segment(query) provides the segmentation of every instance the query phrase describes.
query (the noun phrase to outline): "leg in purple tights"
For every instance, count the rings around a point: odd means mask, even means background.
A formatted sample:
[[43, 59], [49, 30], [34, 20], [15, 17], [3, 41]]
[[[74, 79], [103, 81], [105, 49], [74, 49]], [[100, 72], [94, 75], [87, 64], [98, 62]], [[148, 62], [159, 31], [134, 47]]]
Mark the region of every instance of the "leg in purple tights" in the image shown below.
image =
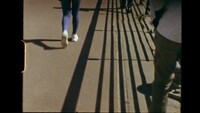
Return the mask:
[[68, 31], [69, 24], [70, 20], [70, 14], [71, 16], [70, 8], [71, 0], [61, 0], [62, 11], [63, 15], [62, 20], [62, 28], [63, 32], [64, 30]]

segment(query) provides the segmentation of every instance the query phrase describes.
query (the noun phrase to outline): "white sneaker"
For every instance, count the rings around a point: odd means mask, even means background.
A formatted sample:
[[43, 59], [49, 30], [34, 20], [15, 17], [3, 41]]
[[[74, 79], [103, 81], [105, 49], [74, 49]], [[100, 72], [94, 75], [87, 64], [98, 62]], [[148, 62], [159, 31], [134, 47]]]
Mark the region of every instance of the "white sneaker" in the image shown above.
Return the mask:
[[73, 34], [72, 37], [72, 41], [74, 42], [78, 41], [78, 35], [77, 34]]
[[68, 43], [68, 32], [66, 31], [64, 31], [62, 35], [61, 44], [63, 47], [67, 47]]

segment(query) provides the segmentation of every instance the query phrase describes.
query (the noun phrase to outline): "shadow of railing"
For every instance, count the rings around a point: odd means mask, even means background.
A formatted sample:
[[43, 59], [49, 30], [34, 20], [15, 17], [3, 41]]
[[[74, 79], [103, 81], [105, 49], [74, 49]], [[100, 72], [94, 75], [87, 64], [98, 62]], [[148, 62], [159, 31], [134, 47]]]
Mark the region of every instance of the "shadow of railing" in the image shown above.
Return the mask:
[[[139, 113], [141, 112], [140, 110], [139, 103], [139, 99], [137, 95], [137, 90], [135, 78], [136, 75], [134, 75], [134, 68], [132, 60], [131, 52], [130, 45], [133, 45], [136, 56], [139, 72], [140, 78], [141, 76], [142, 85], [144, 86], [143, 89], [147, 92], [149, 92], [149, 89], [146, 80], [143, 67], [142, 64], [141, 55], [140, 57], [138, 43], [136, 42], [136, 38], [138, 38], [134, 35], [138, 35], [139, 44], [141, 45], [142, 51], [144, 53], [145, 61], [150, 61], [148, 56], [147, 51], [144, 45], [144, 43], [142, 39], [142, 37], [140, 33], [144, 33], [142, 32], [140, 32], [137, 24], [135, 19], [136, 19], [133, 15], [133, 11], [132, 9], [130, 13], [126, 12], [128, 11], [125, 12], [126, 16], [123, 15], [123, 13], [121, 13], [122, 21], [122, 25], [124, 33], [125, 43], [127, 48], [126, 49], [128, 60], [129, 70], [131, 82], [132, 92], [134, 104], [135, 112]], [[144, 93], [146, 101], [147, 106], [149, 110], [149, 107], [151, 102], [150, 95], [148, 93]], [[132, 42], [129, 42], [127, 31], [131, 31], [130, 32], [132, 38]], [[123, 18], [127, 18], [128, 24], [128, 28], [127, 30], [126, 25], [124, 21], [125, 19]], [[136, 29], [136, 32], [133, 32], [133, 30], [131, 22], [133, 22], [134, 25]], [[119, 55], [121, 54], [120, 49], [122, 47], [119, 47]], [[133, 5], [133, 9], [136, 10], [134, 6]], [[136, 11], [135, 11], [137, 15], [138, 15]], [[120, 41], [121, 39], [117, 40]], [[119, 30], [117, 31], [120, 32]], [[138, 34], [133, 34], [136, 33]], [[119, 43], [118, 46], [120, 45]], [[120, 55], [119, 58], [121, 57]], [[119, 27], [117, 28], [119, 29]]]
[[[125, 18], [123, 13], [121, 13], [122, 19], [122, 25], [124, 32], [125, 43], [126, 43], [127, 50], [128, 60], [129, 58], [128, 62], [130, 74], [131, 83], [132, 91], [133, 98], [134, 104], [135, 112], [140, 113], [139, 100], [137, 94], [136, 85], [134, 75], [135, 77], [133, 69], [134, 68], [132, 62], [131, 58], [132, 59], [131, 53], [130, 46], [128, 39], [128, 36], [126, 31], [127, 31], [124, 20], [126, 20], [123, 18]], [[134, 44], [132, 45], [134, 45], [136, 54], [137, 54], [137, 48], [136, 43], [137, 42], [133, 41]], [[134, 40], [134, 36], [132, 31], [131, 34], [132, 38], [133, 36], [133, 40]], [[129, 26], [131, 30], [131, 26], [129, 24]], [[129, 20], [128, 22], [130, 23]]]
[[104, 35], [103, 46], [102, 50], [102, 54], [101, 59], [102, 57], [100, 68], [99, 78], [98, 87], [96, 102], [95, 112], [100, 112], [101, 104], [102, 91], [103, 83], [103, 77], [104, 71], [105, 59], [104, 61], [105, 57], [106, 50], [107, 36], [107, 32], [108, 22], [109, 6], [110, 0], [108, 0], [107, 3], [107, 7], [105, 20]]
[[[122, 41], [122, 35], [120, 29], [120, 22], [119, 17], [125, 18], [123, 14], [123, 10], [118, 9], [118, 1], [120, 0], [107, 0], [107, 6], [106, 10], [101, 8], [102, 0], [98, 0], [97, 5], [96, 3], [96, 8], [92, 9], [84, 8], [80, 9], [80, 11], [94, 11], [85, 40], [79, 57], [70, 83], [61, 111], [62, 112], [75, 112], [81, 87], [83, 80], [87, 62], [89, 60], [101, 60], [99, 77], [95, 109], [95, 112], [100, 112], [101, 104], [104, 73], [105, 61], [106, 48], [107, 38], [112, 38], [111, 39], [110, 56], [110, 70], [109, 76], [110, 74], [109, 95], [109, 112], [114, 112], [114, 76], [114, 69], [116, 65], [114, 65], [115, 58], [114, 54], [115, 48], [114, 42], [115, 44], [114, 35], [115, 32], [114, 27], [114, 18], [116, 15], [118, 46], [118, 62], [119, 74], [120, 100], [120, 104], [121, 112], [126, 112], [125, 93], [124, 85], [126, 81], [124, 77], [125, 70], [123, 66], [124, 61], [122, 55], [123, 54], [121, 45]], [[125, 43], [127, 46], [126, 50], [128, 55], [128, 60], [127, 58], [130, 73], [132, 92], [135, 112], [140, 113], [139, 99], [137, 94], [137, 90], [135, 77], [134, 72], [134, 67], [131, 54], [130, 44], [133, 44], [136, 55], [137, 62], [139, 69], [139, 73], [141, 77], [143, 88], [146, 92], [150, 91], [149, 90], [142, 65], [141, 60], [136, 42], [136, 38], [131, 25], [131, 20], [132, 20], [137, 29], [136, 30], [138, 34], [140, 43], [145, 57], [145, 61], [149, 61], [149, 58], [147, 54], [146, 49], [143, 42], [142, 42], [140, 34], [133, 16], [133, 12], [131, 12], [131, 16], [127, 13], [126, 18], [128, 18], [128, 28], [130, 32], [133, 41], [131, 42], [128, 41], [128, 36], [126, 31], [128, 31], [123, 20], [122, 25], [124, 33]], [[101, 59], [92, 58], [88, 58], [92, 43], [96, 29], [97, 22], [99, 14], [99, 11], [106, 11], [105, 22], [104, 31], [102, 51], [101, 55]], [[150, 95], [147, 93], [143, 95], [145, 95], [146, 103], [149, 109], [151, 100], [150, 99]], [[110, 37], [108, 37], [108, 29], [109, 23], [111, 27]], [[111, 21], [112, 22], [108, 23], [109, 15], [111, 17]], [[115, 6], [117, 7], [114, 11]]]
[[[122, 53], [123, 55], [122, 51], [121, 42], [122, 44], [121, 39], [121, 34], [120, 27], [119, 23], [120, 25], [119, 15], [120, 17], [118, 7], [116, 9], [116, 20], [117, 24], [118, 40], [118, 52], [119, 52], [118, 56], [119, 62], [118, 60], [119, 66], [119, 74], [120, 82], [119, 80], [120, 84], [119, 82], [120, 86], [120, 100], [121, 112], [126, 112], [125, 100], [125, 96], [124, 92], [125, 94], [124, 85], [124, 76], [123, 72], [124, 74], [123, 62]], [[119, 6], [117, 0], [116, 1], [116, 6], [117, 6]], [[121, 11], [120, 13], [124, 12], [121, 10], [120, 10]]]
[[[133, 33], [133, 31], [130, 21], [133, 21], [134, 24], [136, 29], [136, 32], [138, 36], [138, 38], [142, 48], [146, 61], [150, 61], [148, 56], [147, 53], [146, 49], [143, 42], [141, 38], [142, 38], [140, 33], [144, 33], [145, 32], [140, 32], [135, 19], [136, 19], [133, 14], [133, 12], [131, 12], [131, 18], [128, 14], [126, 15], [128, 19], [129, 27], [133, 42], [132, 43], [134, 47], [135, 52], [138, 66], [139, 72], [140, 78], [141, 76], [142, 86], [146, 87], [143, 89], [146, 90], [147, 93], [149, 90], [146, 79], [142, 64], [141, 59], [138, 48], [136, 42], [135, 35], [137, 35]], [[144, 93], [144, 97], [145, 95], [146, 103], [149, 111], [150, 104], [151, 102], [150, 95], [149, 95], [146, 93]], [[136, 13], [136, 15], [140, 15], [138, 14], [137, 13], [135, 7], [133, 7]], [[131, 62], [130, 64], [130, 68], [131, 66], [130, 70], [131, 72], [131, 68], [132, 70], [133, 68], [131, 65]], [[132, 74], [131, 75], [132, 77]]]
[[[148, 31], [148, 34], [150, 37], [153, 43], [154, 43], [154, 36], [152, 35], [153, 31], [152, 30], [154, 29], [150, 29], [148, 25], [147, 24], [147, 23], [144, 18], [140, 20], [140, 25], [143, 26], [143, 27], [142, 31], [144, 35], [146, 40], [149, 47], [150, 47], [152, 55], [154, 56], [153, 49], [150, 45], [149, 41], [147, 41], [148, 40], [147, 37], [147, 33]], [[135, 12], [138, 17], [142, 15], [149, 16], [151, 15], [148, 13], [148, 10], [151, 10], [146, 7], [149, 7], [149, 0], [139, 0], [142, 2], [139, 4], [143, 4], [144, 1], [146, 1], [146, 5], [142, 5], [145, 7], [143, 8], [146, 8], [145, 12], [142, 12], [139, 6], [140, 5], [136, 5], [132, 8], [134, 8]], [[144, 27], [147, 29], [146, 33], [145, 34]], [[141, 24], [142, 21], [144, 25]]]
[[92, 17], [92, 21], [91, 22], [87, 33], [86, 38], [83, 45], [78, 61], [74, 71], [72, 79], [70, 83], [69, 88], [66, 95], [63, 106], [62, 107], [61, 112], [75, 112], [76, 107], [79, 95], [82, 82], [83, 81], [84, 73], [86, 66], [89, 54], [89, 53], [93, 39], [94, 34], [97, 21], [99, 13], [99, 8], [100, 10], [102, 0], [98, 0], [96, 7], [94, 11], [94, 13]]

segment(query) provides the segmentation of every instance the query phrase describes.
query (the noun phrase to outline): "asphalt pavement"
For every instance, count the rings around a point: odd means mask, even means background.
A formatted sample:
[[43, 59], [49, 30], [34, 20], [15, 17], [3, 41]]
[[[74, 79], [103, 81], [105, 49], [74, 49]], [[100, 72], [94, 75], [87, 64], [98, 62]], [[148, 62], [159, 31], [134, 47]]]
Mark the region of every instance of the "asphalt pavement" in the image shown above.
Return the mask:
[[[57, 0], [24, 0], [24, 31], [25, 53], [25, 69], [23, 75], [23, 112], [63, 112], [67, 111], [86, 112], [132, 112], [143, 113], [148, 112], [151, 101], [151, 83], [153, 80], [154, 67], [153, 63], [154, 59], [154, 53], [155, 47], [153, 41], [153, 33], [151, 33], [152, 28], [149, 24], [150, 18], [149, 16], [145, 16], [144, 20], [139, 20], [145, 12], [145, 0], [144, 0], [144, 4], [137, 5], [135, 1], [134, 2], [130, 13], [127, 13], [125, 9], [122, 10], [118, 8], [120, 4], [118, 0], [82, 0], [80, 10], [80, 22], [78, 32], [79, 40], [76, 42], [69, 42], [68, 48], [62, 48], [61, 43], [61, 27], [62, 11], [60, 2]], [[171, 113], [180, 113], [180, 109], [181, 103], [175, 99], [169, 97], [169, 101], [167, 110]], [[70, 24], [69, 31], [69, 35], [72, 31], [72, 24]]]

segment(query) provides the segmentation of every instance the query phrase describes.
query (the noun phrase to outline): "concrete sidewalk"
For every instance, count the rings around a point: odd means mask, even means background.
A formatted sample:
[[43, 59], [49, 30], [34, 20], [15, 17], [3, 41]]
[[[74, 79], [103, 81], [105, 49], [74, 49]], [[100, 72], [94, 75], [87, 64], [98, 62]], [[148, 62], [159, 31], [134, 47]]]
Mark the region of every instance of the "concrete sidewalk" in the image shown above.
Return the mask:
[[[134, 2], [132, 9], [132, 12], [127, 14], [125, 10], [118, 9], [119, 5], [119, 0], [82, 0], [80, 11], [80, 23], [78, 32], [79, 38], [78, 42], [69, 42], [69, 46], [64, 49], [61, 46], [61, 24], [62, 12], [60, 2], [57, 0], [24, 0], [24, 40], [26, 44], [26, 66], [23, 75], [23, 112], [63, 112], [67, 111], [88, 112], [148, 112], [151, 100], [151, 95], [150, 88], [153, 77], [154, 65], [153, 67], [154, 55], [154, 51], [155, 47], [153, 41], [153, 36], [148, 31], [152, 29], [148, 23], [150, 18], [146, 16], [145, 21], [139, 21], [138, 17], [145, 12], [144, 5], [138, 5]], [[172, 98], [169, 98], [168, 112], [173, 113], [180, 113], [180, 103]], [[70, 23], [69, 33], [72, 33], [72, 27]]]

